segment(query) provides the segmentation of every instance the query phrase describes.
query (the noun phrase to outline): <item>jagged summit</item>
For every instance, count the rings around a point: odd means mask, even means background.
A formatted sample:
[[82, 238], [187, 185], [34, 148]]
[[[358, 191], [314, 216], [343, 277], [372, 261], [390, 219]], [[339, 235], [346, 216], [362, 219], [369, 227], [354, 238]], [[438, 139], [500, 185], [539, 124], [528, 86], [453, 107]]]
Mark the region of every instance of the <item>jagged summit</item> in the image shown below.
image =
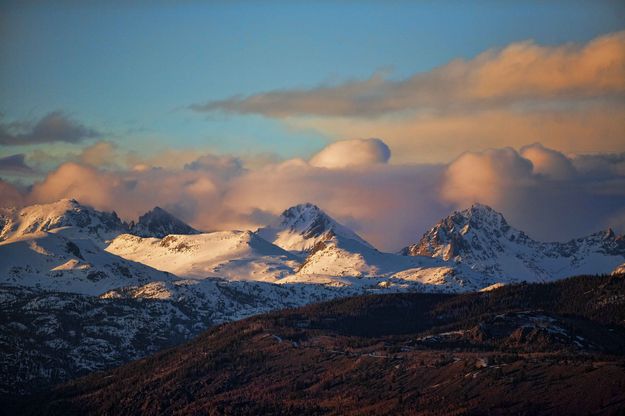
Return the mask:
[[311, 203], [304, 203], [296, 205], [285, 210], [274, 224], [260, 229], [256, 232], [262, 237], [285, 250], [297, 252], [307, 252], [313, 249], [317, 243], [335, 238], [351, 240], [371, 248], [372, 246], [349, 228], [339, 223], [317, 206]]
[[160, 207], [156, 206], [151, 210], [139, 217], [137, 223], [131, 222], [129, 229], [130, 233], [142, 237], [152, 237], [161, 238], [171, 234], [198, 234], [199, 232]]
[[625, 238], [614, 234], [610, 229], [565, 242], [540, 242], [532, 239], [525, 233], [510, 226], [502, 214], [485, 205], [475, 204], [469, 208], [455, 212], [442, 220], [424, 234], [418, 242], [403, 249], [400, 254], [413, 256], [422, 255], [460, 262], [483, 274], [510, 281], [527, 280], [534, 281], [546, 280], [584, 273], [595, 273], [599, 270], [611, 269], [625, 259]]
[[440, 221], [426, 233], [418, 242], [403, 249], [400, 254], [409, 255], [421, 255], [439, 257], [447, 260], [461, 256], [472, 249], [476, 242], [474, 238], [467, 238], [466, 236], [472, 237], [475, 232], [497, 238], [505, 236], [513, 240], [520, 238], [524, 240], [528, 238], [524, 233], [511, 227], [500, 213], [486, 205], [477, 203], [462, 211], [457, 211]]

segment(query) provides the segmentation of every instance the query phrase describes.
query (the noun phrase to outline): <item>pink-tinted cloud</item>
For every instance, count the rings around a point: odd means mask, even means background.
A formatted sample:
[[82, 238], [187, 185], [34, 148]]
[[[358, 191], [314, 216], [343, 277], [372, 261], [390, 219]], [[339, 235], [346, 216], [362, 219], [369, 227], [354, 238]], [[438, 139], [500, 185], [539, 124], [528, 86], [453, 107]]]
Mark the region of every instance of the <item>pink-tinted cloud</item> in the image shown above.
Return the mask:
[[[463, 154], [449, 164], [416, 164], [396, 165], [380, 163], [384, 159], [367, 159], [371, 164], [354, 163], [363, 159], [358, 152], [338, 152], [346, 164], [340, 168], [320, 167], [308, 160], [294, 159], [250, 169], [236, 158], [207, 154], [181, 168], [167, 169], [146, 165], [139, 169], [102, 169], [72, 162], [64, 164], [24, 193], [4, 182], [0, 182], [1, 200], [19, 203], [47, 202], [66, 197], [74, 197], [99, 209], [115, 210], [125, 219], [132, 219], [156, 205], [162, 206], [200, 229], [207, 230], [242, 228], [253, 229], [270, 221], [291, 205], [304, 202], [313, 202], [341, 221], [353, 227], [374, 244], [385, 250], [396, 250], [418, 238], [427, 228], [456, 208], [463, 208], [474, 202], [487, 203], [505, 214], [511, 224], [527, 231], [533, 237], [558, 240], [579, 236], [608, 226], [625, 227], [621, 220], [625, 215], [625, 158], [621, 155], [594, 155], [570, 157], [536, 143], [518, 150], [503, 148]], [[333, 153], [336, 145], [325, 148]], [[344, 145], [349, 148], [355, 142], [349, 141]]]
[[19, 207], [24, 204], [24, 193], [19, 190], [14, 186], [4, 180], [0, 179], [0, 208], [6, 208]]
[[539, 143], [535, 143], [531, 145], [520, 148], [520, 155], [531, 162], [533, 166], [532, 170], [534, 174], [541, 174], [553, 179], [559, 179], [561, 180], [571, 178], [576, 174], [572, 161], [563, 154], [557, 151], [545, 147]]
[[387, 163], [391, 154], [389, 147], [380, 139], [371, 138], [373, 139], [355, 139], [338, 141], [327, 146], [311, 158], [310, 164], [317, 167], [331, 168], [341, 168], [361, 166], [367, 166], [379, 163]]

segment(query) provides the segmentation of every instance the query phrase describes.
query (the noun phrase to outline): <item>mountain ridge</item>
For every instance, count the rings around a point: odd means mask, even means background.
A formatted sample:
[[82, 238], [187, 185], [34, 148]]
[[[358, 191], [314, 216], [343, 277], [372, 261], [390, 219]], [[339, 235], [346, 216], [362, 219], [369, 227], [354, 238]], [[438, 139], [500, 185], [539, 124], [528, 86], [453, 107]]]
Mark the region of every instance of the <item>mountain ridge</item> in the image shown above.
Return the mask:
[[[6, 383], [0, 386], [0, 392], [27, 392], [30, 386], [44, 386], [93, 370], [124, 362], [189, 339], [207, 327], [273, 310], [295, 307], [327, 300], [365, 294], [387, 294], [412, 292], [435, 293], [491, 292], [499, 287], [522, 281], [550, 281], [589, 270], [594, 274], [616, 272], [625, 261], [619, 254], [621, 238], [609, 232], [597, 233], [570, 244], [561, 243], [560, 251], [533, 240], [508, 225], [502, 215], [484, 206], [476, 207], [475, 218], [468, 220], [462, 216], [448, 222], [449, 228], [439, 227], [440, 234], [464, 240], [457, 252], [444, 245], [448, 240], [429, 239], [430, 254], [412, 256], [381, 252], [352, 231], [312, 204], [301, 204], [285, 210], [285, 215], [274, 224], [259, 231], [223, 231], [211, 233], [171, 234], [164, 237], [141, 237], [127, 233], [129, 228], [114, 213], [103, 213], [69, 199], [56, 203], [3, 211], [0, 217], [3, 238], [0, 242], [0, 308], [6, 308], [5, 320], [0, 320], [0, 343], [7, 351], [0, 360], [0, 367], [6, 369]], [[534, 260], [539, 269], [527, 269], [524, 275], [508, 265], [517, 266], [527, 259]], [[171, 224], [168, 213], [149, 233], [166, 232]], [[80, 329], [86, 338], [78, 338], [71, 322], [84, 318], [91, 317]], [[512, 255], [499, 264], [483, 260], [509, 250]], [[155, 322], [172, 333], [171, 338], [153, 330]], [[461, 253], [461, 258], [443, 258], [445, 252]], [[537, 249], [546, 250], [542, 258], [532, 254]], [[526, 246], [510, 245], [510, 235], [514, 243], [521, 240]], [[27, 360], [29, 366], [19, 366], [22, 359]], [[108, 351], [100, 357], [94, 351]]]
[[497, 278], [513, 277], [517, 280], [539, 281], [570, 276], [576, 274], [611, 271], [619, 265], [625, 257], [625, 236], [618, 236], [610, 229], [564, 242], [542, 242], [532, 239], [525, 233], [509, 225], [502, 214], [483, 204], [475, 204], [470, 208], [456, 212], [444, 218], [426, 232], [419, 241], [402, 249], [399, 254], [410, 256], [424, 255], [465, 264], [478, 272]]
[[485, 293], [450, 295], [416, 293], [354, 297], [258, 316], [212, 328], [188, 343], [104, 373], [90, 375], [23, 401], [18, 408], [21, 414], [201, 414], [212, 413], [307, 415], [336, 414], [411, 414], [416, 410], [430, 414], [596, 414], [620, 414], [625, 408], [624, 313], [625, 286], [623, 278], [584, 276], [546, 284], [511, 285]]
[[24, 235], [37, 232], [48, 232], [59, 228], [72, 227], [82, 232], [87, 237], [94, 238], [96, 242], [103, 244], [120, 234], [127, 233], [133, 233], [142, 237], [163, 237], [169, 234], [198, 234], [198, 231], [158, 206], [139, 216], [137, 221], [126, 222], [121, 220], [115, 211], [109, 212], [100, 211], [73, 199], [63, 199], [50, 203], [29, 205], [20, 209], [16, 208], [8, 208], [0, 209], [0, 241], [4, 241], [14, 238], [18, 238]]

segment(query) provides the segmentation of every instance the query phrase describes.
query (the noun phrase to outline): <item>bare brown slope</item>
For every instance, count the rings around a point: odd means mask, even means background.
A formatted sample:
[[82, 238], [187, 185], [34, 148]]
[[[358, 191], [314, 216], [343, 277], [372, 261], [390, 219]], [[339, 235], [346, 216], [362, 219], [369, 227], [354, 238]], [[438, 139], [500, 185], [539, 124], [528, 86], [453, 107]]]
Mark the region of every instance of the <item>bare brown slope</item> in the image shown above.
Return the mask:
[[214, 328], [188, 344], [107, 372], [80, 379], [31, 400], [16, 411], [25, 414], [168, 414], [305, 415], [334, 414], [622, 414], [625, 409], [625, 280], [617, 277], [579, 277], [550, 284], [507, 287], [492, 292], [466, 295], [405, 294], [357, 297], [261, 316]]

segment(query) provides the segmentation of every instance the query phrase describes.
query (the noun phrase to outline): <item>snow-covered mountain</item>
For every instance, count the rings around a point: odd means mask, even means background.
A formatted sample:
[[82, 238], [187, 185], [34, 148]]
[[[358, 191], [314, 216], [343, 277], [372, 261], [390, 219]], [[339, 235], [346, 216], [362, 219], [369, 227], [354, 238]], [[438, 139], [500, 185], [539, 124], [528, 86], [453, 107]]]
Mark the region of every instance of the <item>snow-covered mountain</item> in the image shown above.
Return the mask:
[[48, 290], [97, 295], [109, 290], [130, 285], [142, 285], [152, 281], [169, 281], [176, 277], [143, 264], [127, 260], [107, 252], [89, 238], [76, 238], [76, 232], [71, 227], [57, 229], [52, 232], [36, 232], [0, 242], [0, 283], [40, 288]]
[[[288, 208], [274, 224], [254, 232], [238, 231], [200, 233], [158, 208], [141, 217], [135, 225], [122, 222], [115, 213], [104, 213], [81, 205], [73, 199], [0, 212], [0, 349], [5, 353], [0, 361], [0, 367], [7, 376], [0, 392], [16, 392], [134, 359], [192, 337], [208, 326], [273, 310], [366, 293], [387, 293], [408, 291], [447, 292], [475, 291], [521, 280], [542, 281], [584, 273], [607, 273], [624, 263], [624, 239], [608, 231], [565, 243], [540, 243], [508, 225], [502, 215], [481, 204], [453, 214], [428, 231], [422, 239], [399, 254], [380, 252], [350, 229], [309, 203]], [[163, 235], [172, 231], [186, 233]]]
[[156, 207], [139, 217], [137, 222], [131, 222], [129, 226], [129, 233], [141, 237], [151, 237], [162, 238], [171, 234], [198, 234], [199, 232], [187, 224], [172, 215], [160, 207]]
[[464, 291], [477, 289], [492, 283], [483, 282], [482, 277], [461, 265], [423, 256], [407, 257], [392, 253], [381, 252], [349, 228], [335, 220], [317, 206], [309, 203], [294, 206], [284, 211], [275, 224], [258, 230], [258, 234], [279, 246], [303, 257], [303, 261], [297, 269], [297, 273], [284, 279], [279, 283], [322, 283], [327, 285], [362, 286], [367, 287], [376, 286], [389, 288], [406, 288], [443, 291], [454, 290]]
[[369, 246], [364, 245], [355, 240], [337, 238], [333, 235], [330, 239], [318, 242], [305, 259], [295, 275], [288, 278], [289, 282], [329, 282], [338, 277], [345, 283], [354, 286], [361, 284], [370, 285], [373, 280], [378, 286], [390, 288], [395, 287], [411, 288], [416, 290], [457, 291], [477, 290], [493, 283], [461, 264], [424, 256], [402, 256], [397, 254], [381, 252]]
[[574, 239], [567, 242], [540, 242], [532, 239], [525, 233], [510, 226], [502, 215], [486, 205], [476, 204], [465, 210], [456, 212], [442, 220], [427, 232], [418, 242], [403, 249], [400, 254], [411, 256], [429, 256], [451, 261], [468, 266], [473, 270], [502, 282], [553, 280], [580, 274], [608, 273], [625, 260], [625, 237], [615, 235], [611, 230], [595, 233], [586, 237]]
[[39, 232], [45, 232], [64, 227], [73, 227], [74, 231], [99, 243], [103, 244], [121, 233], [127, 232], [127, 225], [121, 221], [115, 212], [110, 213], [102, 212], [81, 204], [74, 199], [63, 199], [53, 203], [32, 205], [19, 209], [6, 209], [0, 210], [0, 241], [8, 240]]
[[257, 230], [257, 234], [266, 240], [288, 251], [300, 253], [308, 252], [314, 249], [317, 244], [334, 238], [340, 240], [352, 240], [361, 245], [371, 248], [373, 247], [349, 228], [337, 222], [315, 205], [308, 203], [294, 206], [284, 211], [275, 223]]
[[219, 232], [189, 235], [169, 235], [164, 238], [143, 238], [128, 234], [120, 235], [107, 247], [107, 251], [127, 259], [145, 264], [155, 268], [173, 273], [180, 277], [189, 278], [223, 277], [232, 280], [274, 281], [287, 275], [292, 274], [299, 264], [298, 259], [290, 253], [270, 243], [250, 231], [223, 231]]
[[90, 238], [95, 242], [103, 246], [120, 234], [129, 233], [143, 237], [156, 237], [161, 238], [170, 234], [198, 234], [198, 231], [161, 208], [157, 207], [139, 217], [138, 221], [128, 224], [122, 221], [114, 211], [110, 213], [96, 210], [88, 206], [81, 204], [76, 199], [63, 199], [53, 203], [32, 205], [19, 209], [12, 208], [6, 209], [0, 209], [0, 241], [8, 240], [41, 231], [46, 232], [61, 228], [71, 227], [79, 238]]

